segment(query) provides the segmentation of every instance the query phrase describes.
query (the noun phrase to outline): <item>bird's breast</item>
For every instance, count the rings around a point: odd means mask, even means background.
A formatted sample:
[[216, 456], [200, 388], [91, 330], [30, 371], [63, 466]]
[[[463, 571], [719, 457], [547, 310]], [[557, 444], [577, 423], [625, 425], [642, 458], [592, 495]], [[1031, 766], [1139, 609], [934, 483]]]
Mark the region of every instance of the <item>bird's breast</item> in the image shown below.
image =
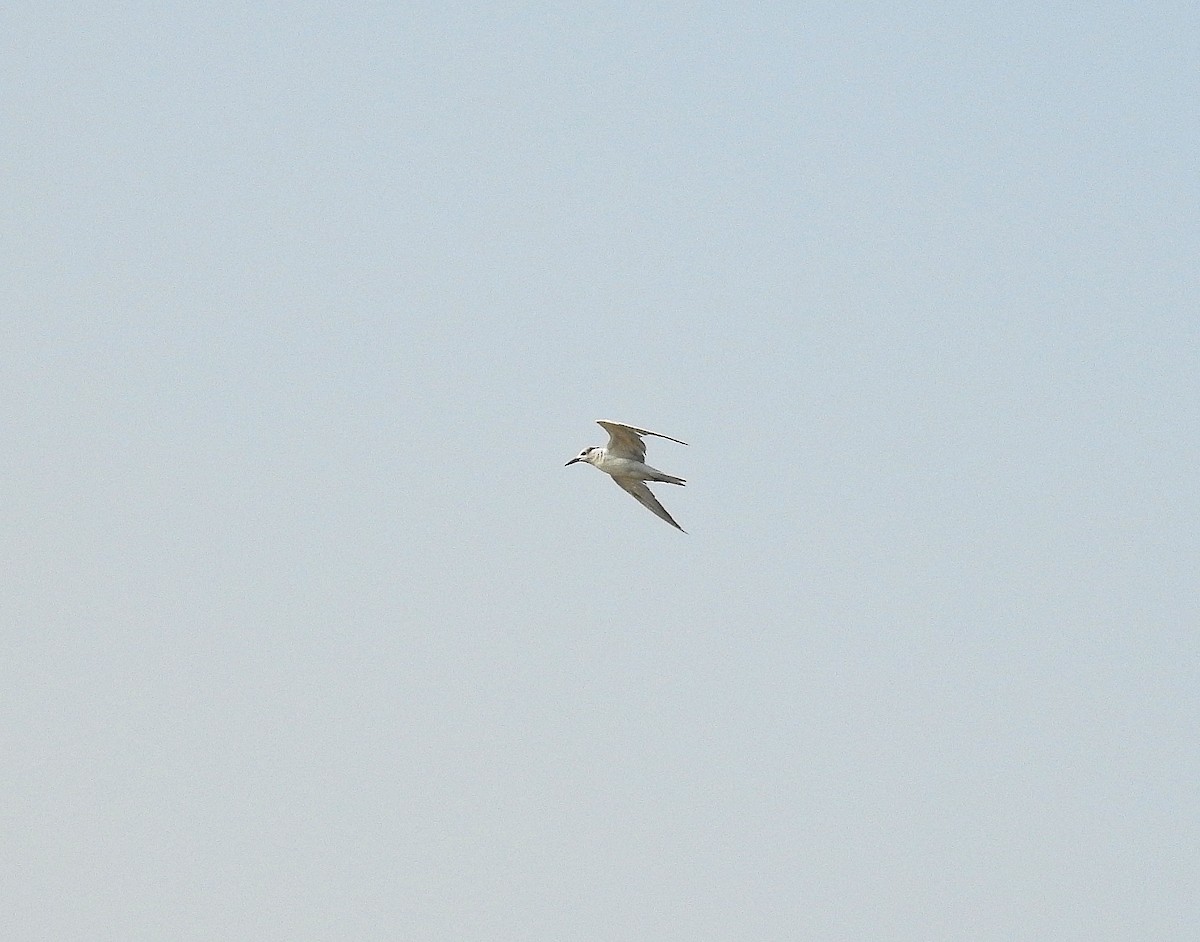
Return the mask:
[[606, 455], [597, 463], [597, 467], [611, 475], [639, 478], [644, 478], [649, 469], [641, 462], [627, 458], [614, 457]]

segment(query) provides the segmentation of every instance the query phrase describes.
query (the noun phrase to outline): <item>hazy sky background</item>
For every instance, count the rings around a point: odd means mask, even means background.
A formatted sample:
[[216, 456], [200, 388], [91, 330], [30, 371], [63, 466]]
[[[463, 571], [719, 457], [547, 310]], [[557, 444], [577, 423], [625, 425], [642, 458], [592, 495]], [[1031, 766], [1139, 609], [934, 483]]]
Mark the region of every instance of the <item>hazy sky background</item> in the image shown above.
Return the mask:
[[[1200, 12], [1194, 4], [42, 3], [16, 1], [0, 12], [4, 211], [0, 215], [0, 417], [3, 423], [1, 935], [10, 940], [879, 940], [883, 942], [1192, 940], [1200, 921], [1200, 174]], [[597, 417], [639, 424], [692, 443], [651, 442], [650, 462], [690, 483], [659, 492], [688, 535], [661, 523], [592, 469], [563, 462], [603, 437]]]

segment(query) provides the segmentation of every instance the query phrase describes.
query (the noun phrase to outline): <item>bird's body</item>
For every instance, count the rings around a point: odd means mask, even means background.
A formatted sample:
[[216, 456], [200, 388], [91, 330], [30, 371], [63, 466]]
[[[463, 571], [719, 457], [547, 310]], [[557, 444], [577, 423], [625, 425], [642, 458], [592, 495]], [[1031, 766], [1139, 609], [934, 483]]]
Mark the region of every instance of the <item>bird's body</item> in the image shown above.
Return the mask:
[[585, 462], [610, 475], [616, 483], [649, 510], [674, 527], [684, 532], [649, 489], [645, 482], [669, 483], [682, 486], [686, 482], [681, 478], [666, 474], [645, 463], [645, 445], [642, 436], [655, 436], [686, 445], [680, 441], [664, 435], [605, 420], [599, 420], [598, 424], [609, 433], [608, 446], [595, 446], [584, 449], [578, 456], [567, 463]]

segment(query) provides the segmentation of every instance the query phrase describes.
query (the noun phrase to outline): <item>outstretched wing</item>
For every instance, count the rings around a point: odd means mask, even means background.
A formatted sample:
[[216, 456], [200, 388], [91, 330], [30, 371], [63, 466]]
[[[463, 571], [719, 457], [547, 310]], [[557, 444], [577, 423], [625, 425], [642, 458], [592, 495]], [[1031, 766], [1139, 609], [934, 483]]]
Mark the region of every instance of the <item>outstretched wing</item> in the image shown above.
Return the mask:
[[613, 476], [612, 479], [624, 490], [634, 497], [637, 501], [656, 515], [680, 531], [685, 532], [666, 510], [643, 482], [634, 478]]
[[640, 436], [649, 436], [660, 437], [684, 445], [688, 444], [681, 441], [662, 434], [621, 424], [607, 420], [598, 420], [598, 424], [609, 434], [609, 443], [606, 450], [609, 455], [614, 457], [627, 458], [641, 462], [645, 461], [645, 444]]

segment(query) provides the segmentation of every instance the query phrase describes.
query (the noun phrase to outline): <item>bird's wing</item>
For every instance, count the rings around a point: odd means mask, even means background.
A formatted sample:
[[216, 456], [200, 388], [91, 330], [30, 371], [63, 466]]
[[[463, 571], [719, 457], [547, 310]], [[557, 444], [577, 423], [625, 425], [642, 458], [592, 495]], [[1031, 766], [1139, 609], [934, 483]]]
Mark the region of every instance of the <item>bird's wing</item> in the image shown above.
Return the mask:
[[637, 501], [656, 515], [680, 531], [685, 532], [666, 510], [643, 482], [634, 478], [613, 476], [612, 479], [624, 490], [634, 497]]
[[621, 424], [607, 420], [598, 420], [598, 424], [609, 434], [609, 443], [606, 450], [610, 456], [631, 459], [641, 462], [645, 462], [645, 445], [640, 436], [649, 436], [660, 437], [683, 445], [687, 443], [662, 434]]

